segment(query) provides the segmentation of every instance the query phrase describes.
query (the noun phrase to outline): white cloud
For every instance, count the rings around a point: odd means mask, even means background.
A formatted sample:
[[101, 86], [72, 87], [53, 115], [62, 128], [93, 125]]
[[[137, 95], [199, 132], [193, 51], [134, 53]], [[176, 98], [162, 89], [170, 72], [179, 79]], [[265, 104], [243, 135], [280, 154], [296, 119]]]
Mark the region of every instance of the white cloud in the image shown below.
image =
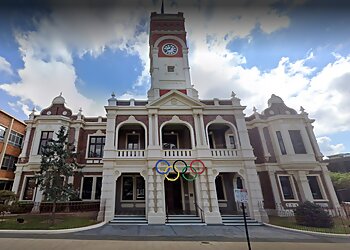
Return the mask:
[[11, 65], [5, 58], [0, 56], [0, 72], [4, 72], [10, 75], [14, 74], [13, 73], [11, 66]]
[[345, 151], [345, 146], [342, 144], [332, 144], [332, 139], [326, 136], [325, 136], [323, 137], [319, 137], [318, 136], [317, 141], [320, 147], [320, 149], [324, 156], [327, 156], [342, 153]]

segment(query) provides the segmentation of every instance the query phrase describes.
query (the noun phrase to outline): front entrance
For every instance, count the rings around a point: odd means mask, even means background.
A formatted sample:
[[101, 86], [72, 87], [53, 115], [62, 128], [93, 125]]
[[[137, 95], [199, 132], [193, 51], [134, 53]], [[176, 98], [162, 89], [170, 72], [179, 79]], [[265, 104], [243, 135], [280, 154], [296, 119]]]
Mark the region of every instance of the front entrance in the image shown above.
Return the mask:
[[[183, 212], [182, 195], [182, 191], [181, 178], [180, 178], [175, 181], [171, 181], [165, 180], [165, 196], [166, 206], [168, 214], [180, 214]], [[170, 176], [170, 178], [174, 178], [176, 176]]]

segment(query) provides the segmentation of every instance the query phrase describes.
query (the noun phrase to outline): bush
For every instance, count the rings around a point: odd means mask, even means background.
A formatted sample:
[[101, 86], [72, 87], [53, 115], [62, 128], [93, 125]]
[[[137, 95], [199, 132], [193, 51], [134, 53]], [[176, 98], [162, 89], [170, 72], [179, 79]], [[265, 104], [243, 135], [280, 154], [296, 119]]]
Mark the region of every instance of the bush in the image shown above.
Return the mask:
[[16, 199], [16, 194], [14, 192], [7, 190], [0, 190], [0, 203], [5, 204], [7, 204]]
[[313, 227], [330, 228], [334, 226], [334, 222], [332, 217], [320, 206], [311, 202], [308, 201], [301, 204], [296, 208], [295, 213], [295, 218], [298, 225]]

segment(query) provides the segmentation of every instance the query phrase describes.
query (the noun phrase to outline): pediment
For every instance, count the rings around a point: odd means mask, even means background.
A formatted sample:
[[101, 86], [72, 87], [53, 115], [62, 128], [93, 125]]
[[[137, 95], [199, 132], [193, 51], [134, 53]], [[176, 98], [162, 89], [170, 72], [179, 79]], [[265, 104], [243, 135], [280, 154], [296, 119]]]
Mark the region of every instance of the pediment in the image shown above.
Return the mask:
[[168, 107], [170, 108], [175, 107], [179, 108], [190, 107], [201, 107], [205, 106], [204, 104], [180, 92], [176, 90], [172, 90], [159, 98], [159, 99], [153, 101], [153, 102], [147, 105], [150, 107]]

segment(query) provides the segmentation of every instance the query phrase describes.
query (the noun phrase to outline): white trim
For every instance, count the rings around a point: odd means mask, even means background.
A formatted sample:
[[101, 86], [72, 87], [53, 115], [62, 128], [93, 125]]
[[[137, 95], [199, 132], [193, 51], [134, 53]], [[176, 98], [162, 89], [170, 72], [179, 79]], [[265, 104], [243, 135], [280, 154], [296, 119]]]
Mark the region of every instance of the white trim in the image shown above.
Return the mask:
[[[278, 184], [279, 184], [279, 188], [282, 198], [283, 201], [294, 202], [299, 201], [299, 198], [296, 189], [294, 181], [293, 175], [285, 174], [277, 174]], [[282, 186], [281, 183], [280, 176], [285, 176], [289, 177], [289, 180], [292, 188], [294, 199], [285, 199], [283, 192]]]
[[[309, 177], [307, 176], [316, 176], [316, 179], [320, 189], [323, 199], [314, 199], [313, 197], [313, 201], [316, 202], [327, 202], [329, 201], [323, 185], [320, 174], [308, 174], [305, 176]], [[310, 189], [311, 191], [311, 186]], [[310, 187], [310, 184], [309, 185]]]
[[[102, 154], [102, 156], [102, 157], [89, 157], [89, 153], [90, 141], [90, 137], [104, 137], [105, 139], [105, 144], [106, 142], [106, 134], [99, 134], [93, 133], [95, 134], [88, 134], [88, 138], [86, 148], [86, 152], [85, 159], [103, 159], [103, 156]], [[103, 155], [104, 153], [104, 152], [104, 146], [101, 150], [101, 151]]]

